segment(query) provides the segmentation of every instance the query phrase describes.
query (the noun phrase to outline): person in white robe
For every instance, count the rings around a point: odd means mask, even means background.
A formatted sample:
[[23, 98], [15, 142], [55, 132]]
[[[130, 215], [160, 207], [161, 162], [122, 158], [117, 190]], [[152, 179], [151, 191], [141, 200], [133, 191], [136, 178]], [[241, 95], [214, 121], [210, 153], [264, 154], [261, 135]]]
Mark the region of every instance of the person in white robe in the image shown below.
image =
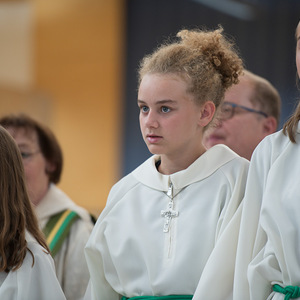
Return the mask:
[[0, 241], [0, 299], [6, 300], [66, 300], [65, 296], [56, 277], [54, 263], [43, 235], [38, 226], [38, 222], [29, 198], [26, 187], [23, 165], [21, 155], [15, 142], [8, 132], [0, 125], [0, 200], [0, 226], [1, 230]]
[[77, 205], [62, 191], [56, 185], [60, 180], [63, 164], [63, 157], [61, 148], [56, 138], [50, 129], [32, 118], [24, 114], [18, 114], [14, 115], [8, 115], [0, 117], [0, 124], [5, 127], [15, 140], [22, 155], [26, 181], [30, 199], [34, 206], [38, 219], [40, 228], [44, 233], [55, 263], [57, 277], [68, 300], [78, 300], [83, 298], [89, 279], [89, 274], [84, 254], [84, 248], [94, 225], [87, 210]]
[[211, 121], [226, 89], [237, 82], [238, 75], [242, 70], [242, 62], [222, 34], [222, 28], [214, 31], [182, 31], [178, 33], [181, 41], [165, 45], [143, 60], [139, 71], [140, 81], [138, 95], [138, 103], [140, 110], [140, 126], [144, 140], [153, 155], [136, 169], [113, 186], [109, 195], [106, 206], [99, 218], [87, 244], [85, 252], [91, 278], [84, 300], [104, 299], [115, 300], [132, 298], [137, 299], [151, 299], [157, 297], [161, 299], [192, 299], [203, 269], [216, 242], [222, 235], [238, 207], [243, 196], [249, 162], [221, 144], [206, 151], [202, 143], [203, 130]]
[[89, 278], [89, 274], [84, 254], [84, 249], [94, 225], [89, 214], [86, 210], [75, 203], [60, 189], [55, 184], [50, 184], [48, 191], [38, 206], [35, 207], [35, 211], [38, 219], [40, 228], [43, 229], [51, 217], [65, 210], [70, 210], [77, 213], [79, 217], [72, 225], [68, 234], [62, 244], [59, 251], [55, 254], [54, 259], [57, 277], [61, 285], [68, 300], [78, 299], [82, 298], [87, 286]]
[[[0, 299], [23, 300], [66, 300], [65, 296], [56, 277], [55, 268], [53, 260], [50, 254], [46, 253], [45, 249], [38, 244], [32, 237], [27, 236], [27, 244], [28, 250], [21, 267], [15, 271], [5, 272], [0, 272]], [[34, 265], [33, 262], [33, 256], [34, 258]]]
[[[300, 187], [298, 177], [298, 166], [300, 162], [300, 101], [295, 112], [285, 124], [282, 130], [267, 137], [256, 148], [251, 159], [244, 200], [232, 222], [226, 229], [227, 233], [223, 235], [223, 241], [218, 243], [208, 263], [195, 293], [195, 299], [203, 299], [222, 300], [227, 299], [242, 300], [277, 300], [300, 299], [300, 233], [299, 202]], [[300, 78], [300, 22], [296, 31], [297, 46], [296, 51], [296, 61], [298, 76]], [[213, 293], [209, 292], [213, 287], [217, 287]], [[227, 239], [231, 236], [231, 244]]]

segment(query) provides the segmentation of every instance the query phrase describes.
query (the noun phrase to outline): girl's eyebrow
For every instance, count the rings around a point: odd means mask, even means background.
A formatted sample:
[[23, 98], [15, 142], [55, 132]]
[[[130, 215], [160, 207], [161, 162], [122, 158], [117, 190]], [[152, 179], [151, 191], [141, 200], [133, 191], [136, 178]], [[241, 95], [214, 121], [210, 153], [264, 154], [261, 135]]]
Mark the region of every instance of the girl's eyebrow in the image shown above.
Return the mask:
[[[175, 100], [167, 99], [165, 100], [160, 100], [155, 103], [156, 104], [165, 104], [176, 103], [176, 102]], [[142, 100], [139, 100], [139, 98], [137, 102], [141, 104], [145, 104], [146, 102]]]

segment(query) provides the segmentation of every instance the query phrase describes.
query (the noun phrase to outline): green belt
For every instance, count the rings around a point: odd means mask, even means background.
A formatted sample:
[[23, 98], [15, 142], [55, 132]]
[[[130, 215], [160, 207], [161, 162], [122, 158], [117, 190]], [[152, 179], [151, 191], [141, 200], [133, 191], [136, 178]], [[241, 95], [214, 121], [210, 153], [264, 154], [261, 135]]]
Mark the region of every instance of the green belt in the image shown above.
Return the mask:
[[284, 287], [284, 288], [277, 284], [276, 284], [274, 285], [273, 286], [273, 291], [280, 293], [285, 294], [285, 296], [284, 300], [294, 299], [300, 297], [300, 287], [298, 286], [288, 286]]
[[146, 300], [150, 299], [157, 300], [179, 300], [192, 299], [193, 295], [169, 295], [165, 296], [138, 296], [130, 298], [128, 298], [124, 296], [120, 299], [123, 300], [129, 300], [127, 299], [134, 300]]

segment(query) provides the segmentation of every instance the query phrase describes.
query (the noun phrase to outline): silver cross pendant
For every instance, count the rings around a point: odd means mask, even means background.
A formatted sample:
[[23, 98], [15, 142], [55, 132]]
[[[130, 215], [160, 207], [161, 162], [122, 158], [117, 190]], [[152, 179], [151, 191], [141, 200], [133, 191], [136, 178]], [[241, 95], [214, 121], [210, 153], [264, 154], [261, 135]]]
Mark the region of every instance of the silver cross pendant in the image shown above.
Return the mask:
[[173, 207], [174, 203], [173, 202], [173, 187], [171, 183], [167, 194], [170, 199], [170, 200], [168, 204], [168, 209], [166, 210], [162, 210], [161, 212], [161, 216], [165, 218], [165, 221], [163, 231], [165, 233], [169, 232], [172, 218], [177, 217], [178, 217], [179, 213], [179, 212], [174, 210]]

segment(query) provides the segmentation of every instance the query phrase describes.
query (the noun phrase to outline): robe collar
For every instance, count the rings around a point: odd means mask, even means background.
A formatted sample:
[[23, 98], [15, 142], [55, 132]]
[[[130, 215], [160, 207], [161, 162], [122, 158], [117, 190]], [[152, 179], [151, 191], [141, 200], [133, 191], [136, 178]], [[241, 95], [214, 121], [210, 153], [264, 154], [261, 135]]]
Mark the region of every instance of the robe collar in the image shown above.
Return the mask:
[[167, 191], [171, 181], [175, 190], [179, 191], [189, 185], [202, 180], [206, 178], [212, 174], [225, 164], [239, 156], [225, 145], [216, 145], [208, 150], [203, 154], [187, 168], [178, 172], [169, 175], [165, 175], [158, 172], [155, 163], [160, 159], [160, 155], [154, 155], [133, 171], [132, 174], [139, 182], [151, 188], [165, 192]]
[[82, 219], [89, 220], [89, 216], [86, 210], [77, 205], [61, 190], [53, 184], [50, 184], [49, 188], [45, 196], [35, 208], [35, 211], [39, 220], [44, 218], [48, 218], [53, 215], [58, 213], [66, 209], [70, 209], [74, 211], [79, 214]]

